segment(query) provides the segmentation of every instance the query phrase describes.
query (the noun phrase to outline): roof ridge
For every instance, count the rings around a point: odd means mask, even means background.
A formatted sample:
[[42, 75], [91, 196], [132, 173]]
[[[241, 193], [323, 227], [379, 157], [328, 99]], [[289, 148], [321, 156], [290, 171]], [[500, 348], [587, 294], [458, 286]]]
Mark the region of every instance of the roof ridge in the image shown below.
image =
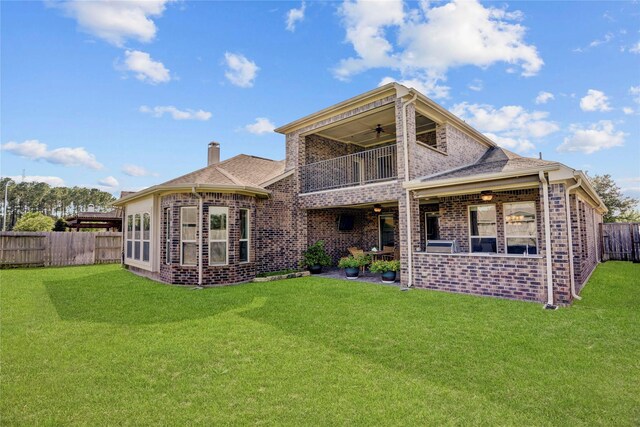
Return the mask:
[[237, 185], [245, 185], [245, 183], [243, 182], [228, 171], [223, 168], [221, 168], [218, 163], [218, 165], [216, 165], [216, 170], [228, 178]]

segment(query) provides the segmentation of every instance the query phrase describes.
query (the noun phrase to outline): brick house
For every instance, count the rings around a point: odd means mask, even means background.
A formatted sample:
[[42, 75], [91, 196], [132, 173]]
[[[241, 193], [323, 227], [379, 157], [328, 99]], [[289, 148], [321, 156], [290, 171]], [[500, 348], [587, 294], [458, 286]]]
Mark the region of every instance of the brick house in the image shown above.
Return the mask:
[[[571, 303], [599, 261], [597, 228], [606, 209], [584, 173], [556, 162], [522, 157], [497, 146], [494, 142], [422, 94], [398, 84], [390, 83], [275, 129], [286, 139], [286, 160], [278, 161], [243, 155], [219, 162], [219, 144], [209, 144], [209, 166], [159, 185], [123, 197], [116, 203], [124, 210], [124, 263], [131, 269], [169, 283], [217, 285], [247, 281], [259, 273], [296, 267], [306, 246], [322, 238], [334, 262], [350, 247], [394, 246], [401, 262], [400, 282], [406, 286], [544, 302], [551, 306]], [[448, 244], [454, 250], [449, 253], [432, 253], [432, 242]]]

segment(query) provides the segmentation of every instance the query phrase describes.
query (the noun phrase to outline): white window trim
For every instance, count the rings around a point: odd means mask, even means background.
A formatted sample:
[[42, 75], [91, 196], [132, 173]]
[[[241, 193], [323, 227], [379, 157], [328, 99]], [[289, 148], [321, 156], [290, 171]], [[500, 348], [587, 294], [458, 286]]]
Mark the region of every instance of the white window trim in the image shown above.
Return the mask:
[[[152, 226], [152, 218], [149, 212], [141, 212], [141, 233], [140, 237], [141, 247], [141, 257], [140, 261], [144, 263], [151, 263], [151, 235], [153, 227]], [[144, 227], [144, 222], [145, 214], [149, 219], [149, 238], [145, 240], [144, 235], [145, 232]], [[144, 244], [145, 242], [149, 243], [149, 251], [148, 256], [149, 258], [146, 262], [144, 259]]]
[[428, 225], [428, 218], [430, 217], [434, 217], [438, 218], [438, 222], [439, 222], [440, 214], [437, 212], [425, 212], [424, 221], [425, 226], [424, 229], [424, 234], [425, 242], [429, 242], [428, 235], [428, 230], [429, 232]]
[[[497, 208], [496, 204], [479, 204], [475, 205], [469, 205], [468, 208], [467, 220], [468, 224], [468, 232], [469, 236], [468, 239], [469, 249], [469, 253], [499, 253], [497, 245], [498, 242], [497, 237]], [[485, 207], [488, 206], [493, 206], [494, 208], [495, 219], [496, 229], [496, 236], [473, 236], [471, 233], [471, 218], [470, 216], [471, 208], [476, 207]], [[491, 238], [495, 239], [496, 243], [496, 252], [473, 252], [472, 247], [472, 238]]]
[[[386, 218], [390, 217], [393, 219], [394, 223], [394, 231], [396, 226], [395, 221], [394, 214], [392, 213], [386, 213], [378, 215], [378, 249], [381, 250], [383, 249], [382, 238], [382, 218]], [[394, 241], [394, 245], [395, 247], [395, 243]]]
[[[180, 265], [188, 267], [194, 267], [198, 265], [198, 260], [196, 255], [196, 262], [193, 264], [184, 264], [183, 255], [183, 243], [195, 243], [197, 247], [197, 228], [198, 222], [197, 213], [198, 209], [197, 206], [184, 206], [180, 208]], [[183, 220], [184, 216], [183, 211], [185, 209], [196, 209], [196, 235], [194, 240], [187, 240], [183, 239]]]
[[[251, 262], [251, 217], [250, 212], [252, 211], [248, 208], [242, 208], [238, 211], [246, 211], [247, 227], [247, 238], [245, 239], [239, 238], [239, 242], [247, 241], [247, 260], [238, 262], [243, 264]], [[238, 259], [240, 256], [240, 252], [238, 252]], [[228, 223], [227, 226], [228, 229]]]
[[[210, 206], [209, 209], [208, 221], [209, 233], [209, 266], [225, 266], [229, 264], [229, 208], [222, 206]], [[226, 215], [226, 231], [225, 239], [211, 239], [211, 232], [210, 228], [211, 224], [211, 218], [212, 210], [224, 210]], [[211, 242], [226, 242], [225, 263], [212, 263], [211, 258]]]
[[[133, 241], [134, 225], [134, 214], [127, 214], [126, 233], [126, 243], [127, 241], [126, 250], [126, 259], [133, 259], [134, 245]], [[129, 218], [131, 218], [131, 231], [129, 231]], [[128, 243], [131, 242], [131, 249], [129, 252], [128, 247]]]
[[[134, 214], [133, 235], [133, 258], [135, 261], [142, 262], [142, 214], [143, 213], [139, 212]], [[136, 258], [136, 242], [139, 246], [139, 256], [140, 257]], [[140, 228], [137, 230], [136, 223], [136, 219], [139, 219], [138, 223]], [[136, 232], [139, 232], [137, 239], [136, 237]]]
[[171, 265], [171, 237], [170, 233], [171, 229], [171, 208], [164, 208], [166, 222], [165, 231], [165, 242], [164, 240], [165, 248], [165, 257], [164, 261], [165, 265]]
[[[505, 254], [508, 254], [508, 247], [507, 242], [508, 238], [515, 238], [534, 239], [536, 243], [536, 248], [537, 254], [529, 254], [532, 255], [537, 255], [540, 251], [538, 239], [538, 222], [537, 224], [538, 217], [537, 212], [536, 205], [535, 201], [522, 201], [520, 202], [515, 202], [503, 203], [503, 207], [504, 245], [504, 250]], [[534, 216], [534, 222], [536, 227], [536, 231], [534, 236], [529, 236], [507, 235], [507, 223], [505, 211], [506, 211], [505, 207], [509, 205], [520, 204], [523, 203], [529, 203], [533, 204]], [[517, 255], [516, 253], [512, 255]]]

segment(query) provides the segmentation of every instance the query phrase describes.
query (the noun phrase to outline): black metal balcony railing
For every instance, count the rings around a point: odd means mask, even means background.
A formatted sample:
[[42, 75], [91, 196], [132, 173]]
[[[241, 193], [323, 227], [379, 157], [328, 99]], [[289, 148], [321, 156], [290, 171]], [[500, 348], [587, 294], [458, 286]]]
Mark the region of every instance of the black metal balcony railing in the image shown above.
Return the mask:
[[390, 145], [335, 158], [304, 165], [300, 168], [300, 174], [303, 193], [324, 190], [350, 187], [384, 181], [392, 180], [397, 178], [397, 164], [396, 145]]

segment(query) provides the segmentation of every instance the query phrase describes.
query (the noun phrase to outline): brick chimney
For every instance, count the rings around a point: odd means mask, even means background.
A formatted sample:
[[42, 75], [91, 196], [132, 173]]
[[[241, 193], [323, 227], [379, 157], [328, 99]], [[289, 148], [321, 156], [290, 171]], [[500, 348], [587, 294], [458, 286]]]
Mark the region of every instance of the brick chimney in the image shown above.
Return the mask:
[[220, 161], [220, 144], [216, 142], [210, 142], [208, 146], [208, 166], [219, 163]]

